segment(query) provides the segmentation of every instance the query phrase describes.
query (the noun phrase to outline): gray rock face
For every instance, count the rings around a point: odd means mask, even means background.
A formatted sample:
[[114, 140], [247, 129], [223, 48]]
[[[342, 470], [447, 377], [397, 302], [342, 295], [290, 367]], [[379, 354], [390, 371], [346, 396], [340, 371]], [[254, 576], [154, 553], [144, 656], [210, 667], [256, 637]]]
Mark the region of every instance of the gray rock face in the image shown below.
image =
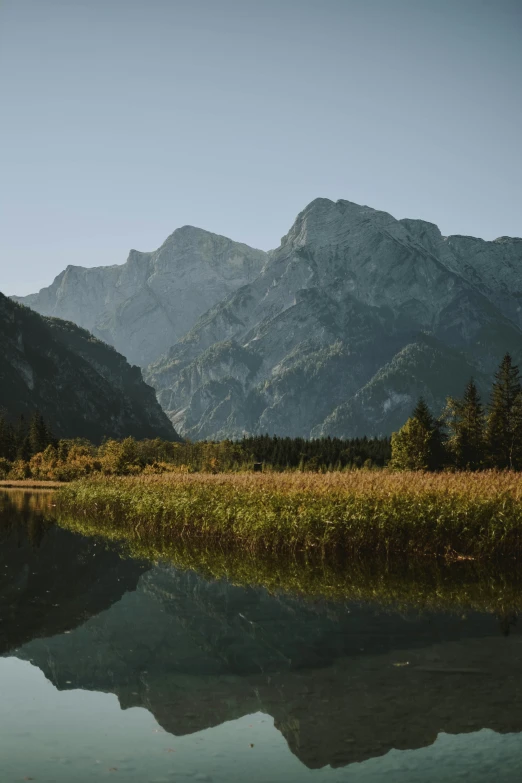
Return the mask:
[[104, 436], [117, 438], [132, 436], [139, 438], [158, 437], [174, 440], [179, 437], [157, 402], [153, 389], [144, 383], [140, 368], [130, 365], [115, 349], [96, 339], [88, 332], [72, 323], [53, 318], [45, 318], [18, 304], [0, 294], [0, 410], [5, 410], [11, 418], [20, 414], [31, 415], [37, 408], [51, 425], [56, 436], [63, 437], [85, 437], [93, 441], [101, 441]]
[[145, 376], [177, 430], [192, 439], [233, 437], [262, 432], [292, 436], [387, 434], [402, 424], [419, 394], [424, 395], [438, 413], [447, 394], [459, 394], [472, 373], [485, 392], [503, 354], [509, 350], [518, 362], [522, 357], [522, 239], [503, 237], [491, 242], [464, 236], [443, 237], [436, 225], [420, 220], [396, 220], [391, 215], [346, 201], [316, 200], [306, 207], [276, 250], [267, 254], [188, 226], [175, 232], [155, 254], [131, 253], [125, 266], [96, 269], [68, 268], [49, 288], [23, 300], [38, 311], [68, 317], [85, 326], [143, 366], [150, 362]]
[[459, 394], [471, 374], [479, 379], [484, 391], [503, 354], [509, 349], [517, 359], [522, 356], [522, 240], [504, 238], [491, 242], [465, 237], [443, 237], [435, 225], [417, 220], [397, 220], [388, 214], [348, 202], [317, 199], [302, 212], [256, 278], [208, 311], [167, 354], [148, 368], [146, 378], [157, 390], [159, 401], [179, 430], [191, 438], [237, 437], [248, 431], [294, 436], [386, 434], [402, 424], [420, 393], [438, 410], [447, 394]]
[[146, 253], [131, 250], [127, 262], [119, 266], [86, 268], [69, 265], [49, 287], [27, 297], [12, 297], [42, 314], [73, 321], [115, 347], [133, 363], [145, 366], [167, 350], [211, 307], [239, 287], [254, 279], [268, 258], [267, 253], [190, 226], [186, 226], [175, 231], [156, 252]]

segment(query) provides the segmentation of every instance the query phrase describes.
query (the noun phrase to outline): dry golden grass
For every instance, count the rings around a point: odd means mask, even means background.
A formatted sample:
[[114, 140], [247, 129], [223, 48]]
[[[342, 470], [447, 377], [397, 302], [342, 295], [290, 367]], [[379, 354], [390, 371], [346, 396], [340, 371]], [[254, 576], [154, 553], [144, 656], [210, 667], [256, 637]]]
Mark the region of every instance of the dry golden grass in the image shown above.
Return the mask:
[[170, 474], [85, 480], [64, 487], [57, 495], [57, 503], [62, 512], [87, 517], [105, 529], [125, 530], [131, 527], [145, 535], [218, 541], [223, 545], [240, 546], [250, 551], [341, 551], [356, 554], [376, 553], [388, 556], [431, 556], [451, 558], [513, 557], [522, 553], [522, 475], [506, 472], [438, 474], [355, 471], [351, 473], [225, 474]]
[[19, 480], [0, 480], [0, 488], [11, 489], [21, 488], [31, 490], [48, 490], [57, 489], [63, 486], [65, 482], [58, 481], [54, 481], [27, 479]]
[[517, 499], [522, 499], [522, 473], [510, 471], [456, 472], [435, 473], [421, 472], [398, 472], [385, 470], [360, 470], [318, 473], [314, 472], [222, 473], [176, 473], [141, 475], [133, 477], [113, 477], [102, 480], [126, 483], [133, 486], [161, 486], [172, 487], [193, 485], [232, 486], [245, 490], [260, 491], [281, 491], [287, 493], [309, 491], [320, 495], [336, 493], [350, 493], [385, 496], [392, 494], [413, 493], [424, 496], [429, 492], [447, 493], [455, 495], [470, 494], [493, 497], [506, 493]]

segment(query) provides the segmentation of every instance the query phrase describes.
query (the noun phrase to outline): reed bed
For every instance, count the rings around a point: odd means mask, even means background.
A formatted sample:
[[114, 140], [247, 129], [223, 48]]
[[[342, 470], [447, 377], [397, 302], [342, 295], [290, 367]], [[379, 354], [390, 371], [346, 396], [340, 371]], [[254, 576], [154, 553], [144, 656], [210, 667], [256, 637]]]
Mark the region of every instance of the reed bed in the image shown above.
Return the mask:
[[384, 470], [345, 473], [231, 474], [170, 474], [83, 480], [66, 486], [58, 491], [56, 499], [59, 514], [86, 520], [104, 530], [129, 531], [138, 538], [171, 541], [178, 539], [236, 548], [252, 553], [318, 553], [322, 556], [338, 553], [352, 556], [407, 557], [442, 557], [448, 559], [471, 559], [517, 558], [522, 552], [522, 475], [513, 472], [451, 473], [396, 473]]

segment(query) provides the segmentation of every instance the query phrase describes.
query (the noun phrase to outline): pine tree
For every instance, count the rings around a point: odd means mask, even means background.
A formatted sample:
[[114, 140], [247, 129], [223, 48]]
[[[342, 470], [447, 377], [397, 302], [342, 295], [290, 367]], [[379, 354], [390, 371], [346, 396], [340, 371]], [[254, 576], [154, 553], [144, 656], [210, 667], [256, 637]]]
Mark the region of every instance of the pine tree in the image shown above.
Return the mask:
[[520, 424], [521, 404], [520, 396], [522, 391], [518, 367], [514, 365], [510, 354], [506, 353], [495, 376], [492, 392], [487, 422], [486, 435], [488, 458], [491, 465], [500, 469], [514, 469], [519, 458], [517, 454], [520, 448], [519, 444], [521, 431]]
[[442, 416], [449, 431], [449, 436], [446, 443], [446, 448], [451, 455], [455, 466], [464, 470], [476, 470], [483, 466], [485, 458], [485, 420], [484, 411], [477, 388], [474, 382], [471, 378], [466, 387], [462, 401], [449, 396]]
[[31, 455], [43, 452], [52, 441], [52, 437], [42, 416], [38, 410], [32, 417], [29, 428], [29, 440]]
[[12, 425], [8, 422], [4, 416], [0, 416], [0, 457], [9, 461], [13, 461], [16, 457], [16, 453], [15, 434]]
[[420, 397], [415, 408], [412, 413], [411, 418], [415, 419], [424, 427], [428, 430], [432, 429], [434, 425], [434, 418], [429, 409], [423, 397]]
[[428, 470], [438, 470], [443, 467], [445, 460], [445, 451], [443, 443], [443, 435], [441, 422], [434, 417], [424, 399], [420, 397], [412, 415], [429, 434], [427, 461]]
[[522, 470], [522, 391], [516, 395], [511, 411], [511, 445], [510, 460], [512, 469], [517, 470]]
[[394, 433], [391, 440], [392, 454], [390, 466], [397, 469], [424, 470], [437, 470], [443, 467], [445, 459], [445, 452], [443, 443], [441, 423], [435, 419], [423, 398], [421, 396], [411, 416], [398, 433]]
[[20, 416], [15, 429], [15, 458], [18, 460], [29, 461], [31, 454], [28, 426], [25, 418], [22, 413]]

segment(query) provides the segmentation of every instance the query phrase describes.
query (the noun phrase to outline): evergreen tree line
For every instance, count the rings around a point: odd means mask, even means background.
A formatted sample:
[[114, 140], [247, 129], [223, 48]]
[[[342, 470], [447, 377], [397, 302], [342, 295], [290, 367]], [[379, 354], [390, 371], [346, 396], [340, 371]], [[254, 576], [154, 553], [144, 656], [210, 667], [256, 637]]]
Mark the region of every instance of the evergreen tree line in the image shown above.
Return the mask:
[[136, 440], [130, 437], [122, 440], [107, 439], [100, 445], [95, 445], [84, 439], [56, 439], [40, 413], [36, 412], [29, 420], [21, 416], [13, 425], [5, 415], [0, 415], [0, 478], [69, 480], [93, 474], [118, 475], [167, 472], [171, 470], [221, 472], [253, 469], [255, 463], [262, 463], [264, 470], [299, 470], [316, 471], [339, 470], [366, 467], [382, 467], [390, 460], [391, 446], [389, 438], [359, 438], [351, 440], [327, 437], [314, 440], [264, 435], [246, 437], [239, 441], [226, 440], [218, 442], [207, 441], [179, 443], [157, 439]]
[[15, 424], [11, 423], [5, 415], [0, 414], [0, 458], [10, 462], [17, 460], [28, 461], [36, 454], [42, 452], [51, 444], [56, 444], [56, 440], [40, 412], [36, 411], [29, 419], [21, 415]]
[[345, 439], [328, 437], [311, 440], [296, 438], [263, 435], [247, 437], [239, 442], [244, 453], [256, 462], [264, 463], [278, 470], [289, 469], [319, 470], [326, 469], [340, 469], [377, 466], [383, 467], [391, 457], [391, 438], [366, 438]]
[[411, 416], [399, 432], [393, 434], [391, 441], [392, 457], [389, 466], [398, 469], [423, 470], [440, 470], [446, 468], [475, 471], [488, 468], [522, 470], [522, 388], [519, 369], [513, 362], [511, 355], [506, 353], [495, 375], [488, 406], [484, 407], [473, 378], [468, 383], [460, 400], [449, 396], [440, 418], [435, 418], [422, 398], [418, 402]]

